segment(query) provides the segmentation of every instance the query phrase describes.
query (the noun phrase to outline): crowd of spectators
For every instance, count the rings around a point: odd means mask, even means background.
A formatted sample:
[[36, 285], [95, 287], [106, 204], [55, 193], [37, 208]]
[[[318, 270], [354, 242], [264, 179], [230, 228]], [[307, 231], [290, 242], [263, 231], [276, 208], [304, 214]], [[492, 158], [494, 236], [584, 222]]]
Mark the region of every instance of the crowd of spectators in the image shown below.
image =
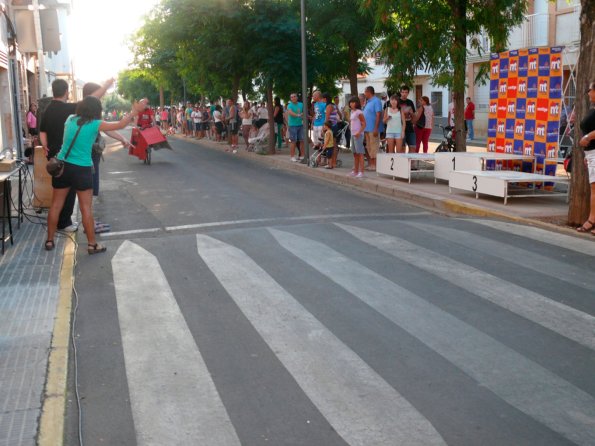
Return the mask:
[[[363, 145], [362, 161], [366, 159], [369, 170], [375, 170], [377, 154], [381, 147], [389, 153], [418, 152], [422, 150], [427, 153], [430, 134], [434, 125], [434, 112], [428, 96], [419, 97], [417, 105], [409, 98], [410, 88], [404, 85], [397, 94], [377, 93], [371, 85], [358, 97], [348, 98], [342, 108], [340, 98], [317, 90], [313, 92], [306, 110], [297, 93], [292, 93], [285, 104], [276, 96], [270, 109], [266, 102], [248, 101], [237, 103], [233, 100], [179, 104], [175, 106], [154, 108], [155, 123], [167, 134], [179, 133], [188, 138], [208, 139], [227, 144], [226, 150], [236, 153], [238, 149], [238, 138], [240, 134], [244, 149], [250, 150], [253, 137], [262, 134], [271, 112], [275, 136], [275, 147], [278, 151], [288, 144], [291, 161], [298, 162], [304, 159], [302, 143], [306, 135], [314, 148], [324, 147], [327, 161], [326, 168], [331, 169], [336, 167], [339, 144], [347, 149], [354, 148], [353, 152], [359, 164], [358, 151]], [[326, 147], [329, 143], [328, 136], [325, 142], [324, 129], [326, 122], [332, 134], [333, 148]], [[358, 163], [351, 174], [355, 176], [364, 175]], [[303, 113], [307, 116], [307, 132], [303, 128]], [[353, 110], [361, 110], [361, 115], [355, 112], [356, 122], [351, 117]]]

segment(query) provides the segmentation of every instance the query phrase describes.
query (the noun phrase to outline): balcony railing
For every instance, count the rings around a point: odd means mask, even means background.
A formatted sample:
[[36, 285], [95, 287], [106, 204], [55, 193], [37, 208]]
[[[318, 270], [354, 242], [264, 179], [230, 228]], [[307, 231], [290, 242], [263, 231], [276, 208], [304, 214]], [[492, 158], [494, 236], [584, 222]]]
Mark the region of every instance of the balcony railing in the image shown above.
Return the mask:
[[548, 46], [549, 15], [546, 13], [536, 14], [528, 15], [522, 24], [511, 31], [508, 41], [508, 49], [519, 49], [535, 47]]
[[565, 45], [576, 44], [580, 42], [580, 5], [576, 5], [570, 13], [563, 13], [556, 16], [556, 38], [555, 43], [560, 46]]

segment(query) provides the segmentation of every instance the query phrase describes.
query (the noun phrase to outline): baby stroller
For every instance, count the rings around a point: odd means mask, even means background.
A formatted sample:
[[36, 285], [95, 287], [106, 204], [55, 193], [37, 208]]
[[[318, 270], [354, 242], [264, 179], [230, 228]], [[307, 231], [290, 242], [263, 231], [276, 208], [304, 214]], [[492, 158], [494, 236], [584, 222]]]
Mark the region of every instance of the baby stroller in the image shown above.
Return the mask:
[[[313, 148], [313, 152], [310, 158], [309, 163], [310, 167], [316, 167], [328, 164], [329, 159], [332, 155], [332, 150], [323, 147], [324, 143], [324, 138], [320, 137], [318, 143]], [[347, 126], [346, 126], [333, 133], [335, 141], [340, 141], [340, 139], [345, 133]], [[338, 158], [338, 154], [337, 152], [336, 167], [338, 168], [342, 166], [342, 161]], [[337, 146], [335, 150], [340, 150]]]
[[267, 143], [269, 134], [269, 124], [265, 123], [259, 128], [257, 134], [253, 137], [248, 138], [249, 147], [248, 145], [248, 151], [261, 151], [263, 146]]

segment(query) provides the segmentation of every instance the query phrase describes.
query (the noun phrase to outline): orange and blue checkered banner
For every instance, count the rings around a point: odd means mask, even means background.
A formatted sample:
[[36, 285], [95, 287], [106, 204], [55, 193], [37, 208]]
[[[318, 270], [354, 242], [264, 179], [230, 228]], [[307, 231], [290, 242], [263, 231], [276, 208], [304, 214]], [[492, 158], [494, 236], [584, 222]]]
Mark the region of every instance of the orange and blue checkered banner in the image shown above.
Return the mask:
[[[492, 54], [490, 64], [490, 99], [489, 106], [487, 150], [495, 152], [521, 154], [535, 157], [537, 165], [535, 172], [555, 176], [556, 162], [546, 163], [546, 159], [557, 159], [560, 118], [562, 107], [562, 53], [563, 47], [516, 50]], [[514, 170], [533, 171], [532, 162], [512, 163]]]

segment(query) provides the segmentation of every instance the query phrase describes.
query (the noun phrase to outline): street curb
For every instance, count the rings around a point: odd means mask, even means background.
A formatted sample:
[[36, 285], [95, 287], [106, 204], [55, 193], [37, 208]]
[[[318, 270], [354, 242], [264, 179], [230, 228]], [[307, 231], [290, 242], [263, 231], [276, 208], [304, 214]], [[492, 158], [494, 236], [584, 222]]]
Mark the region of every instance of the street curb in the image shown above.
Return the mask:
[[53, 331], [47, 370], [47, 377], [43, 397], [37, 442], [37, 446], [58, 446], [63, 444], [69, 356], [73, 283], [74, 277], [74, 268], [76, 252], [74, 240], [70, 237], [65, 237], [65, 243], [60, 277], [59, 296]]
[[[300, 163], [287, 164], [272, 157], [238, 149], [238, 153], [233, 155], [258, 160], [279, 168], [300, 173], [311, 177], [323, 179], [344, 186], [352, 187], [357, 190], [405, 202], [441, 214], [450, 215], [454, 214], [487, 218], [496, 218], [573, 236], [577, 238], [584, 238], [572, 228], [560, 226], [540, 220], [517, 216], [494, 210], [423, 192], [412, 193], [394, 186], [382, 185], [347, 176], [338, 176], [320, 169], [309, 167]], [[177, 134], [172, 136], [176, 139], [203, 146], [212, 150], [224, 151], [224, 146], [214, 141], [189, 139]]]

